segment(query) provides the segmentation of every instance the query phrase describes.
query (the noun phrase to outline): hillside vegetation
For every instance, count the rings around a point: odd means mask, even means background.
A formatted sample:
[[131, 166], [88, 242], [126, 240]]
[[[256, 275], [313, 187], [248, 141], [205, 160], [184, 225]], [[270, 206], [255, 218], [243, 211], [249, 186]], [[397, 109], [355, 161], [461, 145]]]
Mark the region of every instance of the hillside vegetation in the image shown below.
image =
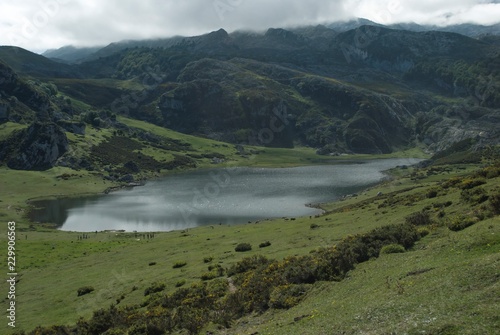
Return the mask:
[[[99, 233], [80, 239], [78, 233], [21, 231], [29, 240], [19, 240], [19, 254], [28, 257], [23, 262], [19, 284], [19, 322], [27, 332], [18, 334], [113, 334], [214, 333], [305, 334], [334, 333], [357, 334], [361, 333], [492, 334], [498, 329], [498, 274], [496, 270], [499, 261], [500, 167], [497, 159], [499, 152], [485, 152], [480, 164], [441, 165], [437, 162], [426, 168], [397, 169], [392, 172], [398, 178], [343, 201], [324, 205], [325, 214], [315, 217], [273, 220], [230, 227], [226, 226], [206, 227], [174, 232], [149, 234], [119, 233]], [[84, 278], [79, 274], [86, 268]]]
[[339, 33], [327, 27], [312, 27], [294, 30], [270, 29], [263, 34], [239, 32], [229, 34], [222, 29], [202, 36], [155, 41], [143, 41], [113, 44], [95, 52], [95, 56], [76, 64], [61, 64], [18, 48], [0, 47], [0, 58], [10, 69], [3, 69], [6, 78], [13, 77], [8, 73], [13, 71], [19, 75], [19, 80], [50, 102], [15, 103], [12, 87], [3, 87], [0, 118], [14, 122], [29, 122], [40, 109], [46, 110], [45, 121], [75, 121], [91, 111], [102, 119], [103, 113], [130, 117], [189, 134], [232, 143], [279, 147], [310, 146], [322, 154], [357, 153], [379, 154], [388, 153], [421, 145], [435, 152], [467, 138], [480, 137], [482, 144], [498, 144], [499, 96], [499, 47], [493, 40], [472, 38], [454, 33], [431, 31], [416, 32], [370, 25], [365, 25]]
[[[273, 27], [264, 33], [216, 31], [202, 36], [116, 43], [100, 49], [62, 50], [51, 54], [72, 59], [61, 63], [16, 47], [0, 47], [0, 217], [5, 222], [16, 221], [17, 328], [2, 328], [1, 333], [24, 335], [130, 334], [496, 334], [500, 326], [498, 288], [500, 201], [500, 49], [496, 35], [478, 37], [473, 26], [454, 27], [474, 37], [411, 26], [408, 30], [356, 23], [351, 30], [319, 26], [287, 30]], [[146, 180], [197, 168], [246, 166], [275, 167], [338, 163], [349, 159], [395, 157], [431, 158], [417, 167], [398, 167], [389, 173], [393, 177], [376, 187], [334, 203], [318, 204], [325, 212], [319, 216], [258, 221], [236, 226], [217, 225], [169, 232], [62, 232], [49, 222], [30, 222], [31, 200], [101, 193], [139, 185]], [[0, 240], [6, 241], [8, 225], [0, 225]], [[1, 281], [0, 291], [8, 293], [8, 282]]]

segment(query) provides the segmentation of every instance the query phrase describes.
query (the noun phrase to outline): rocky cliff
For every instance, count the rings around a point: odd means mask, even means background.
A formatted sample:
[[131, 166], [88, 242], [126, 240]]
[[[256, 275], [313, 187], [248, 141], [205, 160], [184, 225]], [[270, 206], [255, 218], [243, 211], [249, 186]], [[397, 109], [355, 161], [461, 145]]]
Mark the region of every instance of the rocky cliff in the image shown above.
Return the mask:
[[45, 170], [54, 166], [59, 158], [68, 150], [69, 144], [65, 133], [58, 125], [51, 123], [44, 123], [36, 122], [24, 130], [18, 132], [12, 136], [6, 141], [0, 144], [0, 161], [6, 161], [9, 168], [20, 170]]

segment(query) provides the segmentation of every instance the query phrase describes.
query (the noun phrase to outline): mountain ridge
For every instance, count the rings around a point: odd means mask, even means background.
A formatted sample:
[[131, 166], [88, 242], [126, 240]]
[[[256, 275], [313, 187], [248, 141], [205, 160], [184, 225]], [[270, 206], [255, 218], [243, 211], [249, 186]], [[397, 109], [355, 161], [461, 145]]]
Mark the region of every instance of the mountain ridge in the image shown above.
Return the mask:
[[[419, 32], [426, 31], [432, 31], [453, 32], [475, 38], [491, 35], [500, 35], [500, 23], [486, 26], [473, 24], [462, 24], [446, 26], [442, 27], [434, 25], [421, 25], [414, 23], [401, 23], [386, 25], [381, 24], [362, 18], [352, 20], [321, 24], [314, 26], [304, 26], [288, 28], [275, 28], [293, 32], [297, 32], [302, 35], [306, 32], [318, 27], [322, 27], [330, 35], [336, 34], [350, 30], [357, 29], [363, 25], [367, 25]], [[88, 47], [78, 48], [70, 45], [62, 47], [58, 49], [51, 49], [42, 53], [43, 56], [68, 62], [78, 63], [104, 57], [121, 50], [132, 47], [159, 47], [166, 48], [171, 47], [186, 40], [192, 39], [194, 37], [175, 36], [171, 37], [145, 40], [128, 40], [110, 43], [109, 45], [101, 47]], [[245, 31], [237, 30], [228, 35], [234, 35], [245, 33]], [[257, 35], [261, 35], [268, 32], [261, 32], [251, 31], [250, 34]], [[202, 37], [211, 33], [198, 36], [196, 37]], [[78, 50], [81, 50], [81, 54], [78, 54]]]
[[[500, 91], [495, 89], [500, 84], [500, 46], [455, 33], [432, 31], [417, 32], [370, 25], [362, 25], [355, 29], [333, 33], [320, 25], [301, 32], [272, 27], [262, 34], [248, 32], [228, 33], [222, 29], [199, 36], [155, 41], [166, 46], [147, 44], [122, 49], [118, 46], [110, 55], [72, 65], [62, 64], [20, 49], [0, 47], [0, 57], [22, 77], [48, 93], [50, 120], [81, 121], [83, 113], [99, 115], [124, 115], [189, 134], [237, 144], [253, 144], [275, 147], [311, 146], [323, 154], [356, 153], [388, 153], [418, 145], [435, 152], [467, 138], [478, 138], [483, 145], [499, 143]], [[85, 108], [76, 111], [65, 102], [72, 99], [85, 104]], [[2, 99], [7, 106], [15, 92], [8, 91]], [[13, 106], [10, 115], [22, 115]]]

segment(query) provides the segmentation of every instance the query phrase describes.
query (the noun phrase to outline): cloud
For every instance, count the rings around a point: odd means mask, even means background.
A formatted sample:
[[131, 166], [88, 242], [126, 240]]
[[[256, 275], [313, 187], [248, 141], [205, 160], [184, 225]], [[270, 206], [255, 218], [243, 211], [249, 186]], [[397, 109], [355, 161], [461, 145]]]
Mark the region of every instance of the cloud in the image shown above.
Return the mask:
[[37, 52], [70, 44], [81, 46], [102, 45], [126, 39], [138, 39], [155, 38], [182, 35], [186, 36], [202, 34], [221, 28], [231, 31], [241, 29], [264, 30], [270, 27], [284, 27], [322, 23], [358, 17], [364, 17], [380, 23], [412, 22], [445, 25], [466, 22], [492, 24], [500, 21], [500, 1], [468, 0], [337, 0], [272, 0], [140, 0], [24, 0], [15, 2], [4, 1], [0, 3], [0, 45], [17, 45]]

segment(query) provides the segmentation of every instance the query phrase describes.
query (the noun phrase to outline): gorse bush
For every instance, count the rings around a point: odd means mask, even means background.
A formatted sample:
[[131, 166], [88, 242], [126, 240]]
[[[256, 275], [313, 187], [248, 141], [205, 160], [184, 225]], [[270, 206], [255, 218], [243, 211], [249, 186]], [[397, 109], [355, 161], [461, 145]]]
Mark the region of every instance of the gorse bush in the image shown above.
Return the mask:
[[252, 270], [258, 269], [262, 267], [266, 266], [271, 262], [265, 256], [261, 255], [254, 255], [252, 256], [243, 258], [242, 260], [237, 263], [233, 265], [228, 269], [227, 274], [230, 277], [236, 274], [246, 272]]
[[173, 267], [174, 269], [183, 267], [187, 265], [187, 262], [183, 261], [178, 261], [174, 263]]
[[429, 212], [419, 211], [421, 212], [415, 212], [409, 215], [405, 218], [406, 223], [417, 226], [422, 226], [429, 225], [432, 223]]
[[110, 334], [150, 334], [181, 333], [198, 334], [209, 322], [224, 327], [229, 327], [232, 321], [249, 313], [262, 313], [270, 308], [285, 309], [293, 307], [304, 298], [312, 284], [318, 281], [340, 281], [359, 263], [379, 256], [384, 247], [390, 250], [392, 244], [403, 250], [411, 247], [421, 237], [413, 224], [401, 224], [377, 228], [366, 234], [346, 237], [335, 246], [321, 249], [307, 255], [287, 257], [281, 261], [270, 260], [260, 254], [244, 258], [226, 270], [231, 279], [213, 277], [217, 275], [222, 275], [224, 271], [220, 265], [210, 265], [208, 273], [202, 275], [207, 281], [201, 281], [188, 287], [180, 287], [170, 294], [151, 294], [165, 290], [165, 285], [156, 281], [144, 292], [149, 298], [140, 306], [131, 306], [118, 309], [114, 306], [94, 312], [93, 316], [88, 320], [81, 319], [76, 326], [58, 328], [56, 333], [49, 328], [41, 328], [27, 335], [52, 334], [78, 334], [87, 335]]
[[186, 280], [185, 279], [181, 279], [183, 280], [180, 280], [175, 283], [175, 287], [180, 287], [186, 284]]
[[431, 232], [429, 228], [425, 227], [419, 227], [417, 230], [417, 231], [421, 238], [422, 238], [430, 234], [430, 232]]
[[399, 253], [403, 253], [406, 251], [404, 247], [398, 244], [392, 244], [382, 247], [382, 249], [380, 251], [381, 254], [388, 254]]
[[224, 270], [221, 265], [217, 264], [218, 265], [212, 265], [208, 267], [209, 272], [207, 272], [201, 275], [201, 279], [204, 280], [210, 280], [219, 277], [223, 276], [225, 271]]
[[300, 284], [298, 285], [294, 284], [289, 285], [284, 285], [276, 287], [272, 292], [270, 296], [270, 307], [277, 309], [288, 309], [293, 307], [297, 305], [303, 298], [309, 289], [311, 285]]
[[91, 286], [86, 286], [79, 288], [77, 291], [77, 296], [82, 296], [90, 293], [94, 291], [94, 288]]
[[163, 283], [158, 282], [154, 282], [149, 287], [145, 289], [144, 294], [144, 296], [147, 296], [151, 294], [163, 291], [165, 288], [167, 286]]
[[466, 202], [467, 202], [472, 205], [477, 205], [482, 203], [488, 200], [489, 197], [486, 191], [482, 188], [478, 187], [479, 188], [469, 189], [465, 189], [461, 191], [461, 199]]
[[238, 252], [243, 252], [252, 250], [251, 244], [247, 243], [240, 243], [235, 247], [235, 251]]
[[467, 190], [486, 184], [486, 181], [483, 179], [464, 179], [458, 186], [459, 188], [463, 190]]
[[498, 193], [493, 195], [489, 198], [491, 208], [494, 214], [499, 215], [500, 213], [500, 193]]
[[464, 229], [473, 225], [479, 221], [477, 218], [470, 217], [465, 215], [459, 215], [452, 219], [447, 225], [450, 230], [455, 231], [460, 231]]

